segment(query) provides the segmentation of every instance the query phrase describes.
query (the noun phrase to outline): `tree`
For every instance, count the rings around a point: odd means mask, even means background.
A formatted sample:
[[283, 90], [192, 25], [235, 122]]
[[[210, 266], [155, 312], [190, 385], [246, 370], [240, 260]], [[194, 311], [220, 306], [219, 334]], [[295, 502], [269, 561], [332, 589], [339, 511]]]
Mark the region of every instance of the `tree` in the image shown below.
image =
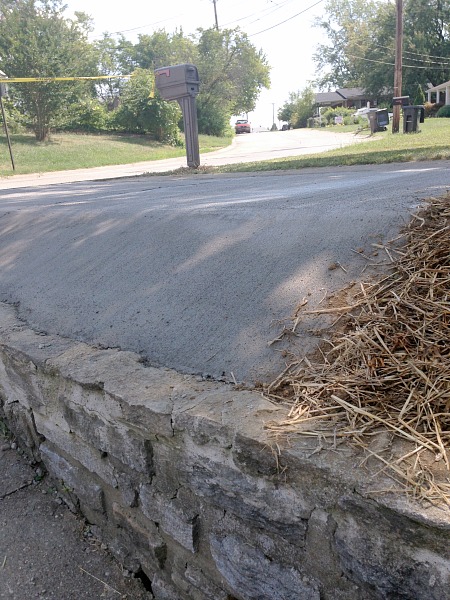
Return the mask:
[[[363, 0], [329, 0], [326, 5], [327, 17], [316, 24], [325, 31], [330, 43], [319, 46], [314, 57], [320, 72], [317, 84], [321, 87], [333, 86], [340, 87], [362, 87], [372, 96], [392, 98], [393, 92], [395, 52], [395, 33], [396, 13], [394, 0], [376, 3]], [[424, 88], [426, 83], [436, 84], [450, 79], [450, 0], [404, 0], [403, 51], [403, 94], [415, 97], [419, 85]]]
[[146, 69], [154, 69], [175, 64], [188, 63], [196, 63], [197, 59], [197, 49], [194, 40], [185, 36], [181, 29], [170, 34], [163, 30], [159, 30], [150, 35], [139, 35], [138, 42], [134, 47], [132, 56], [136, 66]]
[[[127, 75], [133, 72], [136, 66], [133, 56], [134, 54], [134, 46], [121, 35], [117, 39], [110, 35], [104, 34], [100, 40], [95, 41], [93, 45], [97, 56], [98, 71], [103, 75]], [[120, 96], [125, 80], [114, 77], [97, 84], [96, 88], [98, 97], [106, 104], [111, 106], [116, 98]]]
[[371, 45], [371, 38], [377, 15], [377, 4], [372, 0], [328, 0], [325, 6], [326, 18], [316, 20], [315, 26], [323, 29], [329, 40], [328, 44], [319, 44], [313, 57], [321, 74], [317, 82], [319, 88], [342, 87], [354, 87], [359, 85], [360, 79], [365, 67], [358, 58], [366, 54]]
[[311, 86], [309, 86], [301, 91], [295, 92], [291, 92], [289, 95], [289, 99], [281, 108], [278, 112], [278, 119], [290, 123], [295, 128], [299, 128], [306, 127], [308, 119], [313, 116], [314, 112], [315, 99], [315, 95]]
[[186, 37], [180, 29], [171, 35], [162, 30], [158, 31], [151, 35], [142, 35], [134, 48], [133, 55], [134, 62], [142, 68], [151, 69], [181, 63], [194, 63], [198, 68], [201, 85], [197, 101], [199, 132], [213, 135], [222, 135], [228, 127], [231, 115], [253, 110], [261, 88], [269, 86], [269, 68], [264, 54], [250, 43], [247, 36], [238, 29], [233, 30], [199, 29], [196, 36]]
[[[97, 74], [95, 53], [86, 39], [91, 27], [91, 20], [83, 13], [76, 13], [75, 18], [71, 20], [64, 18], [61, 0], [0, 0], [0, 68], [10, 77], [46, 77], [89, 76]], [[57, 123], [66, 106], [80, 96], [94, 93], [94, 86], [81, 82], [40, 82], [10, 84], [10, 93], [16, 105], [27, 118], [39, 142], [44, 140], [49, 136], [51, 125]]]
[[416, 93], [413, 102], [414, 105], [424, 105], [426, 101], [425, 93], [424, 92], [422, 86], [418, 84], [416, 89]]
[[201, 82], [201, 104], [205, 106], [211, 104], [230, 116], [250, 112], [255, 109], [256, 101], [262, 88], [268, 88], [270, 84], [269, 74], [270, 69], [263, 53], [250, 43], [246, 34], [237, 29], [232, 30], [198, 29], [198, 66]]

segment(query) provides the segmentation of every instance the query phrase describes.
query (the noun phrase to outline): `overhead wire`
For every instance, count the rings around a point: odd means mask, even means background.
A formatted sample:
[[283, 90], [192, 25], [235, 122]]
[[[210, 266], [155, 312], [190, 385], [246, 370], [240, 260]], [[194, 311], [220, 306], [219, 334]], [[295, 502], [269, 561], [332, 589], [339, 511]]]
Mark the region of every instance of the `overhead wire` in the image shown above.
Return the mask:
[[297, 17], [318, 5], [319, 4], [325, 0], [318, 0], [318, 1], [296, 14], [283, 21], [265, 29], [255, 33], [247, 35], [249, 36], [247, 37], [253, 37], [260, 34], [275, 28], [287, 22], [292, 20]]
[[[391, 66], [395, 66], [395, 63], [389, 62], [373, 59], [365, 58], [367, 57], [358, 56], [351, 54], [347, 54], [349, 57], [364, 61], [383, 64]], [[429, 67], [425, 66], [413, 65], [402, 64], [402, 67], [409, 68], [420, 69], [424, 69], [428, 70], [432, 69], [436, 69], [442, 70], [442, 66], [440, 67]]]

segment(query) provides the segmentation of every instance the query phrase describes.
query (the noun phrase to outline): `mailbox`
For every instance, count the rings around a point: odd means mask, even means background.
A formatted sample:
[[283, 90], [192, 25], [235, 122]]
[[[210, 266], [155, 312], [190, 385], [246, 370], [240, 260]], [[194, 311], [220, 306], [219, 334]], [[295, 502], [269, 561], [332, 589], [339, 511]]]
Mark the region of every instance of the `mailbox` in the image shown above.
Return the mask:
[[161, 68], [154, 70], [155, 78], [155, 82], [162, 98], [167, 101], [178, 101], [183, 114], [187, 161], [189, 167], [196, 168], [200, 165], [197, 112], [196, 107], [196, 97], [199, 92], [199, 79], [197, 67], [192, 64], [180, 64]]
[[160, 68], [155, 70], [155, 82], [161, 96], [165, 100], [176, 100], [185, 96], [195, 97], [199, 92], [199, 79], [197, 67], [191, 64], [181, 64], [172, 66]]
[[410, 97], [408, 96], [400, 96], [398, 97], [393, 97], [393, 106], [403, 106], [401, 107], [408, 106], [410, 103]]

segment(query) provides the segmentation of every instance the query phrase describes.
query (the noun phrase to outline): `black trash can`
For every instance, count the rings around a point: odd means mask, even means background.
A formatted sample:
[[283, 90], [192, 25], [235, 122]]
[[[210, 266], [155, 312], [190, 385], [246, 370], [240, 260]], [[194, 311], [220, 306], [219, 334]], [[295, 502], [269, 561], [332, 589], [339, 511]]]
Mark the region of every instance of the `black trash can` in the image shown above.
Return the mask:
[[386, 131], [386, 129], [389, 124], [389, 115], [387, 109], [371, 109], [368, 115], [371, 133], [374, 133], [382, 131]]
[[403, 106], [403, 133], [416, 133], [420, 132], [419, 123], [424, 122], [424, 105], [412, 105], [408, 106]]

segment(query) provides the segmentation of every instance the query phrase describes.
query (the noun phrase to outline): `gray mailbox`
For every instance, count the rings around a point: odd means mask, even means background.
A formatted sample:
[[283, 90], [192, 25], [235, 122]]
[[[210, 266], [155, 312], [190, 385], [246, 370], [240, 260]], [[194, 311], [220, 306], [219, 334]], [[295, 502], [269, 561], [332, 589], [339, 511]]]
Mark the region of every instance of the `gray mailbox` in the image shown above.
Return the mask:
[[188, 96], [195, 97], [199, 92], [199, 79], [197, 67], [191, 64], [181, 64], [178, 65], [160, 68], [155, 71], [155, 75], [156, 85], [163, 99], [168, 100], [177, 100], [184, 96]]
[[183, 116], [186, 144], [187, 163], [189, 167], [197, 168], [200, 164], [197, 115], [195, 98], [199, 92], [199, 79], [197, 67], [192, 64], [180, 64], [161, 68], [154, 70], [156, 86], [162, 98], [168, 101], [177, 100], [181, 107]]

